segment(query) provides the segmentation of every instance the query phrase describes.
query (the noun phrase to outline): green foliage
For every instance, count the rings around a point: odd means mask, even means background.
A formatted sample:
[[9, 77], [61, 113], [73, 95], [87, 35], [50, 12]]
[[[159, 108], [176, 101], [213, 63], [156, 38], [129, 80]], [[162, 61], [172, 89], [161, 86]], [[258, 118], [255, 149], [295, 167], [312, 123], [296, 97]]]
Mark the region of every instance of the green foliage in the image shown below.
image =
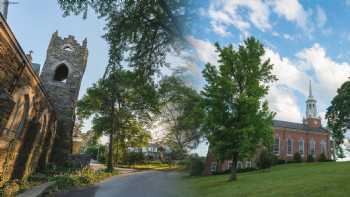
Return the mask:
[[51, 175], [48, 177], [49, 181], [54, 181], [54, 184], [45, 190], [41, 196], [45, 197], [46, 196], [54, 196], [54, 193], [61, 191], [66, 191], [77, 187], [88, 186], [100, 181], [108, 177], [115, 175], [117, 175], [117, 173], [109, 173], [102, 170], [95, 171], [89, 168], [85, 168], [79, 170], [71, 171], [68, 173], [62, 173]]
[[205, 159], [198, 156], [192, 156], [188, 158], [189, 162], [186, 164], [188, 165], [187, 167], [189, 171], [190, 176], [201, 176], [203, 173], [205, 166]]
[[249, 38], [244, 41], [244, 45], [240, 45], [237, 50], [232, 45], [222, 48], [217, 44], [217, 49], [219, 53], [219, 64], [215, 66], [208, 63], [203, 72], [204, 77], [207, 82], [202, 93], [204, 100], [203, 104], [206, 112], [203, 129], [205, 132], [213, 152], [221, 158], [231, 158], [235, 161], [248, 157], [255, 153], [257, 145], [262, 145], [270, 149], [272, 144], [273, 136], [272, 120], [275, 114], [269, 111], [268, 104], [264, 99], [268, 92], [269, 84], [277, 79], [272, 73], [273, 66], [269, 59], [264, 61], [261, 59], [265, 53], [264, 47], [260, 42], [253, 38]]
[[314, 162], [315, 160], [314, 156], [310, 154], [309, 154], [307, 158], [307, 162]]
[[340, 145], [343, 143], [344, 137], [345, 132], [350, 128], [350, 107], [349, 103], [350, 99], [350, 81], [346, 81], [337, 91], [337, 94], [333, 99], [331, 102], [331, 107], [330, 105], [327, 109], [326, 117], [328, 125], [328, 126], [331, 130], [333, 141], [334, 139], [336, 149], [336, 153], [338, 157], [342, 158], [344, 157], [344, 153]]
[[158, 71], [158, 68], [165, 65], [166, 54], [171, 50], [182, 48], [185, 40], [184, 35], [190, 28], [190, 24], [194, 15], [198, 11], [192, 6], [192, 0], [140, 0], [136, 1], [132, 0], [73, 0], [57, 0], [63, 10], [65, 15], [74, 14], [83, 14], [85, 18], [89, 7], [100, 17], [106, 20], [105, 34], [104, 37], [109, 45], [109, 65], [125, 66], [130, 68], [134, 68], [137, 73], [142, 76], [141, 80], [149, 80], [152, 75]]
[[324, 162], [328, 161], [328, 160], [325, 154], [323, 153], [322, 152], [319, 156], [318, 161], [320, 162]]
[[196, 148], [199, 143], [202, 136], [200, 128], [204, 115], [201, 105], [201, 96], [197, 92], [197, 91], [188, 86], [185, 81], [178, 73], [171, 76], [165, 77], [161, 80], [159, 93], [161, 98], [161, 109], [160, 118], [165, 127], [166, 132], [165, 143], [171, 148], [173, 152], [177, 154], [177, 159], [182, 159], [186, 155], [188, 150], [191, 149]]
[[125, 162], [129, 165], [140, 163], [144, 163], [145, 161], [145, 159], [143, 153], [139, 152], [128, 152], [126, 155]]
[[266, 169], [271, 168], [273, 160], [272, 154], [267, 149], [263, 149], [260, 153], [258, 157], [257, 164], [258, 168], [261, 169]]
[[303, 160], [299, 152], [295, 152], [293, 156], [293, 161], [299, 163], [303, 161]]

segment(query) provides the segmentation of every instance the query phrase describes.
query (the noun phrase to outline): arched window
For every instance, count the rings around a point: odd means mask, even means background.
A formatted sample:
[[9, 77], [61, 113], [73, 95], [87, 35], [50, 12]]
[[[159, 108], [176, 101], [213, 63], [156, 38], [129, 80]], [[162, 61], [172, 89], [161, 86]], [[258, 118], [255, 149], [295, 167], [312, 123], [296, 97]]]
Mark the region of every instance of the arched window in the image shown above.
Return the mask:
[[320, 152], [321, 154], [325, 154], [326, 152], [326, 147], [327, 145], [325, 141], [323, 139], [320, 143]]
[[54, 80], [57, 81], [62, 82], [66, 82], [68, 75], [69, 71], [67, 66], [63, 64], [62, 64], [58, 66], [55, 71]]
[[25, 95], [24, 102], [24, 106], [22, 115], [21, 120], [16, 130], [16, 135], [19, 136], [20, 136], [24, 127], [26, 122], [27, 122], [29, 110], [29, 96], [27, 95]]
[[288, 138], [287, 141], [287, 155], [292, 155], [293, 151], [293, 143], [292, 139]]
[[299, 141], [299, 153], [302, 157], [304, 154], [304, 141], [305, 140], [301, 139]]

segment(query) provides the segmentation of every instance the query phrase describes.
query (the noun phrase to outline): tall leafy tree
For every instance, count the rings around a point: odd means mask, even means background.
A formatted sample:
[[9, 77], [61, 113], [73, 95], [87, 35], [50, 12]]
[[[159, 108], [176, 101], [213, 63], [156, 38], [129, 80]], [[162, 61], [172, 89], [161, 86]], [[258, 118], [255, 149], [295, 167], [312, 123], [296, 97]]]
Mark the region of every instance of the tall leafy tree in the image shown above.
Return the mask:
[[189, 149], [193, 149], [199, 144], [201, 137], [200, 127], [204, 113], [200, 105], [201, 103], [201, 96], [197, 92], [197, 91], [188, 86], [179, 73], [174, 75], [163, 78], [160, 83], [161, 107], [160, 117], [165, 129], [165, 141], [179, 157], [184, 157]]
[[344, 137], [345, 132], [349, 130], [350, 126], [350, 81], [346, 81], [337, 91], [337, 95], [332, 99], [331, 104], [327, 109], [326, 118], [328, 123], [328, 127], [331, 129], [333, 138], [335, 143], [336, 152], [336, 156], [343, 158], [344, 154], [342, 149], [340, 145], [343, 143]]
[[[113, 163], [118, 164], [117, 157], [113, 159], [114, 154], [118, 155], [118, 149], [116, 149], [116, 154], [113, 148], [116, 147], [120, 147], [120, 142], [132, 139], [134, 136], [142, 133], [144, 138], [145, 131], [139, 126], [145, 126], [151, 119], [152, 114], [157, 112], [157, 92], [150, 84], [141, 84], [133, 80], [136, 77], [134, 72], [121, 69], [118, 69], [109, 74], [107, 78], [99, 80], [98, 82], [88, 89], [86, 94], [77, 104], [79, 116], [87, 118], [93, 115], [93, 130], [98, 135], [106, 134], [109, 135], [109, 144], [108, 161], [107, 166], [110, 171], [113, 170]], [[134, 133], [125, 134], [130, 130], [134, 132]], [[136, 134], [133, 136], [128, 136], [131, 134]]]
[[87, 16], [88, 9], [92, 9], [98, 16], [106, 20], [105, 32], [104, 37], [107, 41], [109, 45], [109, 66], [121, 66], [123, 63], [129, 67], [134, 68], [142, 79], [147, 80], [158, 70], [158, 68], [165, 65], [166, 55], [170, 50], [177, 50], [183, 48], [186, 44], [184, 37], [190, 29], [192, 19], [195, 15], [196, 11], [192, 0], [99, 0], [57, 0], [65, 15], [73, 14]]
[[210, 150], [222, 159], [231, 159], [233, 163], [231, 170], [230, 180], [236, 180], [236, 162], [254, 154], [258, 145], [263, 145], [268, 148], [271, 147], [273, 136], [272, 121], [274, 113], [269, 111], [268, 105], [264, 98], [268, 92], [269, 84], [277, 79], [272, 73], [273, 66], [269, 60], [262, 61], [265, 51], [262, 44], [252, 37], [245, 40], [243, 45], [240, 45], [236, 50], [232, 45], [222, 48], [217, 44], [216, 45], [219, 55], [218, 65], [207, 64], [203, 72], [204, 77], [207, 82], [202, 93], [204, 100], [204, 106], [206, 113], [204, 124], [204, 130], [210, 144]]

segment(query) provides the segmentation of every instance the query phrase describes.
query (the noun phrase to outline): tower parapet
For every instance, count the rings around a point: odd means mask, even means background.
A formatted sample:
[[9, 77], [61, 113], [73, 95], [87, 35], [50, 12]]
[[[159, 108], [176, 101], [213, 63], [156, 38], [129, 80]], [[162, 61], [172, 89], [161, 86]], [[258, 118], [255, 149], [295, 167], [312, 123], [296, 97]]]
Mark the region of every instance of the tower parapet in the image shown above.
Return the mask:
[[52, 153], [52, 160], [58, 163], [72, 153], [72, 138], [75, 116], [75, 107], [78, 96], [82, 78], [84, 74], [87, 62], [88, 52], [86, 38], [80, 45], [72, 35], [65, 38], [61, 38], [56, 31], [52, 36], [50, 43], [47, 50], [47, 56], [40, 77], [49, 95], [49, 98], [54, 105], [57, 115], [57, 126], [56, 137]]

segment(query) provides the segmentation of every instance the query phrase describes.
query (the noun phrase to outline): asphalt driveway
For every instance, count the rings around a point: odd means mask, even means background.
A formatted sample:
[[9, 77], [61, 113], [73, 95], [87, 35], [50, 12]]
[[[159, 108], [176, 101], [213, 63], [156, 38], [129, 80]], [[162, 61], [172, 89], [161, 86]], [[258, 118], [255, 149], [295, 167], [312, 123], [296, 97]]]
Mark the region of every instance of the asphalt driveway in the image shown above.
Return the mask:
[[146, 171], [144, 172], [139, 172], [117, 176], [113, 177], [88, 188], [76, 190], [66, 193], [62, 193], [56, 196], [59, 197], [123, 197], [189, 197], [193, 196], [189, 192], [185, 190], [183, 185], [181, 184], [182, 174], [175, 172], [151, 171]]

